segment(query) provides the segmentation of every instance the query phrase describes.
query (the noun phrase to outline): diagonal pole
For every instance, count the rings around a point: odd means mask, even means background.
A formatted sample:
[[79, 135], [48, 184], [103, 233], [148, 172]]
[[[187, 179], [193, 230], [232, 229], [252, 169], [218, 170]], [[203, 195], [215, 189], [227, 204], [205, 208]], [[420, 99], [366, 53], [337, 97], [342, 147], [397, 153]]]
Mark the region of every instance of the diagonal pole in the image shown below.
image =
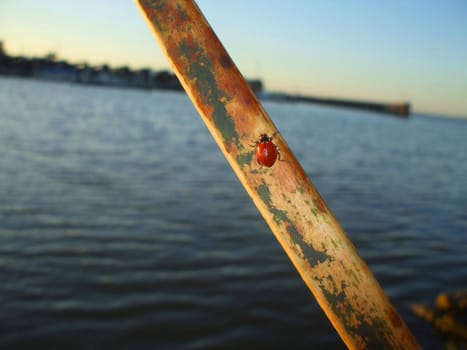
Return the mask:
[[[311, 182], [297, 161], [282, 137], [256, 98], [196, 5], [192, 0], [134, 0], [137, 6], [167, 57], [191, 100], [235, 173], [281, 245], [346, 345], [352, 349], [419, 349], [416, 340], [398, 314]], [[258, 139], [261, 134], [274, 135], [273, 141], [280, 149], [282, 161], [278, 161], [270, 167], [259, 166], [251, 141]]]

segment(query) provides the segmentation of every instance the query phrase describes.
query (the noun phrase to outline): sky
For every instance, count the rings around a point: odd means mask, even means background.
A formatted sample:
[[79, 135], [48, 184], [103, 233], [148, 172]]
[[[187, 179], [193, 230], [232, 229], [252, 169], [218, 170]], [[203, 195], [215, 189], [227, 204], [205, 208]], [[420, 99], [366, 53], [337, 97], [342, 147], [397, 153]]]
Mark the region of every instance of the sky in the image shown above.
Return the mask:
[[[287, 0], [196, 0], [198, 5], [244, 76], [262, 79], [266, 90], [317, 96], [355, 99], [369, 101], [395, 102], [410, 101], [415, 112], [452, 116], [467, 117], [467, 0]], [[0, 38], [8, 54], [42, 57], [49, 52], [56, 52], [59, 58], [75, 63], [106, 64], [115, 67], [127, 65], [134, 69], [146, 67], [156, 70], [169, 69], [169, 65], [132, 0], [0, 0]]]

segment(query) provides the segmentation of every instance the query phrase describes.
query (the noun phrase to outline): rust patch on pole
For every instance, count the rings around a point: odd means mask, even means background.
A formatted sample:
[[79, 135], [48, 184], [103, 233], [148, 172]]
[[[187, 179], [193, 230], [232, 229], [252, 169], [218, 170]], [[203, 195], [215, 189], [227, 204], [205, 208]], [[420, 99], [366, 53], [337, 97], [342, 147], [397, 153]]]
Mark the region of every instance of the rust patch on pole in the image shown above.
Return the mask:
[[[175, 72], [222, 152], [306, 284], [347, 346], [353, 349], [415, 349], [419, 348], [414, 338], [351, 243], [262, 107], [194, 2], [190, 0], [134, 0], [169, 60]], [[258, 139], [261, 134], [274, 135], [274, 142], [280, 149], [282, 159], [269, 168], [259, 166], [251, 142]]]

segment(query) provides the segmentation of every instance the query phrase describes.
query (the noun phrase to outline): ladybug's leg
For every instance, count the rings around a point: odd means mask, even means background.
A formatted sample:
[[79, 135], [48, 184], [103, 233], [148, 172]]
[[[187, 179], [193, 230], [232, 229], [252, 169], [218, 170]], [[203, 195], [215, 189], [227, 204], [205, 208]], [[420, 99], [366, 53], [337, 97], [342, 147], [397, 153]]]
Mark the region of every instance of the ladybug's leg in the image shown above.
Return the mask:
[[249, 144], [250, 147], [255, 148], [256, 148], [259, 143], [258, 141], [254, 140], [250, 141], [253, 142]]
[[[277, 153], [277, 158], [279, 161], [283, 161], [283, 159], [281, 159], [281, 156], [280, 149], [277, 145], [276, 147]], [[269, 138], [269, 139], [271, 142], [276, 135], [277, 135], [277, 131]]]
[[281, 155], [280, 148], [276, 146], [277, 153], [277, 157], [278, 161], [284, 161], [284, 159], [281, 159]]

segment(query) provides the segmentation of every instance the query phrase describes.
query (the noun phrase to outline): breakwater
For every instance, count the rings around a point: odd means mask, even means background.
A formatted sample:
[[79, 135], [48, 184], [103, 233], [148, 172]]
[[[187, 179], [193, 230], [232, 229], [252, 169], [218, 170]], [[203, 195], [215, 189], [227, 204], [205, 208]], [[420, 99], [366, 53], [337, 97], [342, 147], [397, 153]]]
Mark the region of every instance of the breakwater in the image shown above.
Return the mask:
[[361, 109], [378, 112], [391, 114], [399, 117], [406, 118], [410, 116], [410, 103], [406, 102], [400, 103], [385, 103], [349, 100], [343, 99], [314, 97], [312, 96], [296, 95], [277, 93], [263, 95], [263, 98], [269, 100], [296, 102], [304, 102], [309, 103], [329, 105], [341, 107]]

